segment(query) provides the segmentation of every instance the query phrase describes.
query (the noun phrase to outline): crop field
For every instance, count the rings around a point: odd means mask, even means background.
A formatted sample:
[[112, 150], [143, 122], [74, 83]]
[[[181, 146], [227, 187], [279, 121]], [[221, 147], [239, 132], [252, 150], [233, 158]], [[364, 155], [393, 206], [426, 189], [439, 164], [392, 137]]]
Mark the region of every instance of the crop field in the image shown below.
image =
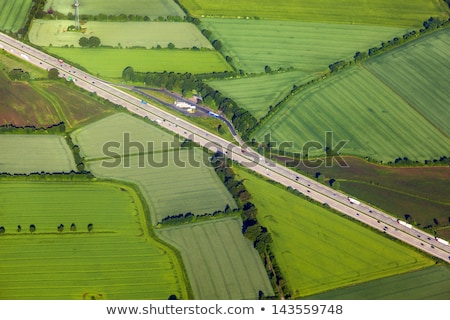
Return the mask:
[[32, 6], [32, 0], [0, 0], [0, 30], [5, 31], [17, 32], [21, 28], [23, 27], [25, 23]]
[[224, 210], [227, 204], [232, 208], [236, 208], [235, 201], [217, 176], [212, 167], [206, 165], [206, 156], [200, 149], [190, 149], [133, 156], [110, 160], [91, 161], [87, 163], [89, 170], [99, 177], [112, 178], [132, 182], [139, 186], [148, 203], [153, 224], [168, 216], [189, 213], [197, 214], [212, 213], [219, 210]]
[[250, 241], [243, 237], [241, 230], [243, 221], [234, 218], [198, 223], [194, 225], [165, 228], [157, 230], [157, 234], [164, 240], [176, 247], [181, 253], [193, 290], [195, 299], [200, 300], [257, 300], [260, 289], [266, 296], [274, 295], [273, 290], [262, 262], [257, 252], [253, 247]]
[[[7, 124], [13, 124], [16, 126], [26, 126], [47, 127], [63, 121], [67, 128], [73, 128], [113, 113], [114, 109], [99, 102], [93, 99], [86, 94], [81, 94], [80, 91], [68, 87], [60, 83], [45, 81], [32, 82], [28, 83], [24, 81], [13, 81], [9, 80], [5, 73], [0, 70], [0, 95], [3, 99], [0, 103], [0, 125]], [[5, 59], [0, 62], [5, 68], [9, 72], [4, 63], [13, 63], [15, 60]], [[17, 67], [24, 67], [24, 70], [28, 71], [27, 66], [17, 65]], [[5, 56], [0, 55], [0, 58]]]
[[[428, 201], [425, 199], [405, 194], [401, 191], [396, 191], [369, 184], [351, 181], [341, 181], [341, 189], [358, 198], [373, 204], [385, 211], [401, 219], [405, 219], [405, 214], [410, 215], [409, 221], [413, 224], [420, 224], [420, 227], [430, 226], [426, 231], [432, 234], [434, 230], [439, 234], [441, 230], [450, 229], [449, 224], [449, 220], [450, 204], [437, 202]], [[437, 223], [433, 221], [436, 219]]]
[[[117, 114], [81, 128], [73, 133], [73, 140], [80, 145], [81, 152], [86, 158], [88, 167], [96, 176], [123, 180], [133, 182], [139, 186], [149, 205], [153, 224], [167, 216], [190, 212], [194, 214], [212, 213], [218, 210], [224, 210], [227, 204], [232, 208], [237, 207], [234, 200], [209, 164], [206, 154], [200, 149], [193, 149], [179, 148], [178, 140], [173, 146], [174, 137], [162, 130], [139, 119], [123, 114]], [[103, 146], [108, 142], [114, 142], [104, 153]], [[124, 137], [124, 133], [129, 133], [129, 139]]]
[[[427, 121], [401, 98], [365, 69], [358, 67], [354, 67], [346, 70], [309, 88], [291, 98], [284, 107], [260, 127], [254, 134], [255, 138], [261, 142], [264, 135], [271, 131], [273, 139], [279, 143], [285, 141], [292, 141], [294, 144], [293, 151], [301, 151], [303, 144], [309, 141], [319, 141], [325, 149], [325, 132], [330, 130], [333, 134], [333, 148], [340, 140], [349, 141], [339, 153], [366, 156], [386, 162], [391, 161], [399, 157], [407, 157], [412, 160], [421, 160], [434, 159], [449, 153], [450, 149], [449, 139]], [[310, 156], [324, 154], [324, 150], [313, 149], [308, 151]]]
[[13, 124], [17, 126], [35, 125], [39, 127], [42, 126], [46, 127], [57, 123], [61, 121], [57, 113], [47, 99], [34, 90], [32, 86], [25, 82], [12, 82], [5, 73], [0, 70], [0, 95], [1, 99], [0, 104], [0, 125], [9, 124]]
[[[107, 149], [121, 156], [126, 156], [134, 154], [166, 151], [170, 148], [174, 148], [173, 143], [175, 140], [174, 136], [160, 129], [153, 125], [147, 123], [142, 120], [123, 113], [117, 113], [101, 120], [80, 128], [72, 133], [72, 138], [77, 144], [81, 146], [81, 154], [87, 161], [97, 158], [106, 158], [110, 156], [104, 152], [103, 146], [108, 143], [112, 145]], [[136, 145], [138, 141], [142, 146], [142, 150]], [[125, 141], [129, 141], [129, 145], [125, 145]]]
[[312, 177], [318, 172], [324, 175], [326, 180], [333, 178], [341, 181], [341, 190], [396, 215], [401, 219], [405, 219], [405, 214], [409, 215], [412, 223], [417, 223], [423, 226], [433, 225], [436, 229], [433, 219], [436, 218], [441, 226], [448, 225], [448, 212], [450, 212], [450, 186], [448, 182], [450, 178], [450, 167], [409, 167], [405, 168], [384, 166], [370, 163], [356, 157], [343, 157], [348, 167], [335, 166], [314, 168], [306, 162], [297, 168]]
[[[80, 15], [87, 14], [91, 15], [104, 14], [109, 15], [132, 14], [144, 16], [147, 16], [152, 19], [156, 18], [160, 16], [164, 17], [171, 16], [186, 16], [179, 6], [172, 0], [118, 0], [107, 2], [100, 0], [90, 0], [88, 1], [80, 1], [79, 11]], [[45, 6], [45, 10], [51, 8], [56, 11], [66, 14], [70, 12], [74, 14], [74, 9], [72, 8], [73, 0], [48, 0]]]
[[420, 269], [435, 264], [432, 260], [409, 248], [349, 220], [332, 213], [325, 209], [287, 192], [282, 188], [267, 182], [239, 168], [237, 174], [239, 178], [245, 179], [244, 184], [252, 196], [252, 201], [258, 209], [258, 220], [263, 226], [267, 227], [273, 238], [273, 249], [275, 256], [291, 290], [294, 298], [306, 297], [313, 294], [369, 281]]
[[294, 71], [278, 74], [266, 74], [261, 76], [244, 78], [227, 80], [217, 80], [207, 82], [210, 86], [219, 91], [226, 96], [231, 98], [241, 107], [251, 112], [256, 118], [260, 118], [267, 114], [270, 107], [275, 105], [283, 98], [288, 95], [294, 84], [300, 84], [307, 81], [313, 77], [313, 76], [300, 71]]
[[50, 135], [32, 135], [0, 134], [0, 172], [16, 173], [47, 172], [69, 172], [76, 169], [72, 153], [62, 136]]
[[340, 180], [352, 181], [370, 184], [391, 190], [401, 191], [412, 196], [426, 199], [430, 201], [439, 202], [450, 204], [450, 186], [448, 182], [450, 179], [450, 168], [447, 166], [437, 167], [393, 167], [371, 163], [357, 157], [341, 157], [346, 163], [348, 167], [341, 167], [338, 165], [328, 166], [324, 166], [314, 168], [311, 163], [305, 161], [297, 168], [313, 178], [318, 171], [324, 175], [326, 179], [334, 178]]
[[77, 48], [61, 48], [51, 47], [47, 49], [50, 53], [55, 54], [67, 60], [81, 65], [94, 74], [97, 74], [102, 77], [113, 78], [121, 78], [123, 69], [131, 65], [135, 71], [144, 72], [189, 72], [194, 74], [227, 71], [232, 71], [232, 69], [219, 52], [215, 51], [170, 50], [170, 49], [153, 50], [139, 49], [118, 49], [96, 48], [91, 49]]
[[[63, 183], [3, 182], [0, 186], [0, 220], [6, 231], [0, 238], [0, 253], [2, 260], [0, 267], [0, 299], [44, 300], [103, 299], [115, 300], [138, 299], [167, 299], [172, 293], [181, 298], [188, 298], [181, 270], [173, 252], [162, 244], [153, 240], [148, 234], [142, 207], [137, 196], [131, 188], [111, 183]], [[92, 231], [88, 233], [87, 226], [90, 222], [94, 225]], [[30, 224], [35, 224], [35, 230], [32, 234], [29, 229]], [[69, 230], [73, 222], [76, 227], [76, 231]], [[60, 233], [57, 228], [61, 224], [65, 225]], [[17, 231], [18, 225], [22, 227], [21, 231]]]
[[447, 111], [450, 104], [450, 94], [448, 88], [448, 79], [450, 76], [449, 59], [446, 53], [450, 51], [450, 29], [447, 28], [440, 31], [419, 39], [406, 45], [370, 60], [365, 64], [370, 71], [374, 73], [377, 77], [398, 94], [422, 115], [448, 137], [450, 137], [450, 113]]
[[252, 73], [263, 73], [266, 65], [270, 66], [273, 70], [292, 67], [301, 71], [311, 73], [324, 71], [328, 69], [328, 65], [339, 60], [349, 60], [354, 56], [355, 52], [365, 50], [395, 36], [400, 36], [405, 33], [406, 28], [392, 27], [318, 23], [287, 21], [253, 20], [208, 18], [202, 20], [201, 27], [210, 30], [216, 38], [220, 39], [223, 44], [222, 51], [233, 58], [232, 63], [239, 69]]
[[255, 18], [279, 20], [292, 20], [314, 22], [377, 25], [387, 25], [405, 27], [417, 27], [430, 16], [443, 15], [436, 1], [418, 0], [399, 0], [395, 1], [387, 0], [364, 1], [358, 0], [340, 0], [338, 4], [333, 0], [305, 0], [301, 1], [293, 0], [283, 0], [275, 2], [271, 0], [248, 0], [244, 2], [239, 0], [212, 1], [208, 0], [180, 0], [181, 4], [193, 15], [198, 17], [209, 16], [232, 18]]
[[307, 297], [306, 299], [315, 300], [450, 300], [450, 268], [447, 266], [434, 266], [425, 269], [400, 275], [377, 280], [354, 286]]
[[33, 87], [43, 96], [47, 98], [58, 112], [65, 124], [67, 128], [72, 129], [100, 119], [116, 112], [110, 105], [105, 105], [104, 103], [94, 99], [86, 92], [82, 93], [75, 89], [62, 84], [49, 81], [41, 81], [33, 84]]
[[80, 47], [79, 40], [82, 37], [87, 37], [96, 36], [100, 38], [102, 45], [107, 46], [127, 48], [136, 47], [144, 47], [148, 49], [155, 48], [159, 45], [163, 48], [167, 47], [169, 43], [173, 43], [176, 48], [192, 48], [192, 47], [213, 49], [211, 43], [205, 38], [194, 24], [185, 22], [173, 23], [175, 22], [101, 22], [91, 21], [87, 22], [82, 26], [87, 30], [83, 33], [66, 31], [67, 27], [73, 24], [73, 21], [61, 20], [35, 20], [29, 33], [29, 40], [34, 44], [46, 47], [50, 46], [57, 47], [69, 46]]

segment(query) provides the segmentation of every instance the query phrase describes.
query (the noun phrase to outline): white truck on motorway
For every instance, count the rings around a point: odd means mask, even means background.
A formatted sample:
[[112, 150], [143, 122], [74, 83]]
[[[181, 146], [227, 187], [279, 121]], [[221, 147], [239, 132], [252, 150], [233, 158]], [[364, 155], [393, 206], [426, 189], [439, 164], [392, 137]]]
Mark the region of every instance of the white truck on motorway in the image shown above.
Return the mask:
[[436, 241], [441, 243], [445, 245], [449, 245], [449, 242], [443, 239], [436, 237], [435, 238]]
[[405, 222], [399, 219], [397, 219], [397, 223], [401, 224], [402, 225], [407, 227], [408, 228], [412, 229], [412, 225]]
[[347, 197], [349, 198], [347, 198], [350, 203], [353, 204], [360, 205], [360, 201], [357, 200], [353, 198]]

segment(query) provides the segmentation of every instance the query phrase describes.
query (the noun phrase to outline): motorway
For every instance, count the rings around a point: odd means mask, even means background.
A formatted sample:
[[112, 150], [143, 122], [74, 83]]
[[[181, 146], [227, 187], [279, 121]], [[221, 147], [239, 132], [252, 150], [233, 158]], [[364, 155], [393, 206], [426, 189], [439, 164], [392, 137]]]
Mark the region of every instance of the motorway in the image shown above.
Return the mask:
[[[192, 140], [198, 144], [214, 152], [219, 151], [229, 158], [254, 171], [285, 186], [293, 188], [321, 203], [326, 203], [332, 208], [363, 223], [436, 257], [450, 263], [450, 246], [436, 241], [432, 236], [416, 228], [410, 228], [397, 223], [397, 219], [388, 214], [361, 202], [360, 204], [353, 204], [348, 201], [348, 196], [307, 177], [301, 175], [264, 157], [243, 145], [237, 145], [225, 140], [174, 115], [164, 111], [149, 103], [143, 104], [140, 99], [129, 94], [110, 84], [38, 50], [10, 37], [0, 33], [0, 48], [43, 69], [57, 68], [61, 77], [70, 78], [78, 86], [127, 109], [131, 112], [157, 122], [161, 126], [179, 135]], [[239, 136], [235, 136], [237, 141], [241, 141]]]

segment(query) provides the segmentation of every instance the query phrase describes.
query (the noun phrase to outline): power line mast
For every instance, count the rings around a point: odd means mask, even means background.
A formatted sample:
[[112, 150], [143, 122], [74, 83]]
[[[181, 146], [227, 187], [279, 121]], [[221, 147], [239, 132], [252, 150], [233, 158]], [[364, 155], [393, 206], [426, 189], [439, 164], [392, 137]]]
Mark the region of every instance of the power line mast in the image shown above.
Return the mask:
[[74, 6], [75, 8], [75, 26], [76, 30], [80, 30], [79, 13], [79, 1], [77, 0], [75, 0]]

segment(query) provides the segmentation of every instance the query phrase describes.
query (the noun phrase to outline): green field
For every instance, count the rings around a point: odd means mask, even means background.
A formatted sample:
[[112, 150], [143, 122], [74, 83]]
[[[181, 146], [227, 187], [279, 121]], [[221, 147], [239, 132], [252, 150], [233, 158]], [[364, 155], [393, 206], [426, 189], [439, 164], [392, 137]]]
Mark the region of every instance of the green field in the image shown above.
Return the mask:
[[50, 135], [26, 135], [0, 134], [0, 172], [16, 173], [49, 172], [69, 172], [76, 169], [72, 153], [62, 136]]
[[260, 118], [268, 113], [270, 106], [274, 106], [282, 99], [289, 94], [292, 89], [294, 84], [300, 84], [311, 79], [313, 76], [300, 71], [293, 71], [279, 74], [265, 74], [260, 76], [234, 79], [228, 80], [217, 80], [207, 82], [210, 86], [219, 91], [226, 96], [231, 98], [241, 107], [251, 112], [256, 118]]
[[[0, 236], [0, 254], [2, 261], [0, 268], [0, 299], [44, 300], [103, 299], [113, 300], [142, 299], [167, 299], [172, 293], [179, 298], [188, 298], [181, 270], [173, 252], [149, 236], [144, 218], [143, 209], [135, 192], [131, 189], [122, 185], [96, 182], [86, 183], [59, 183], [7, 182], [3, 181], [0, 185], [0, 221], [6, 232]], [[35, 233], [30, 233], [29, 224], [34, 224], [36, 228]], [[93, 223], [93, 230], [89, 233], [86, 228], [89, 223]], [[58, 233], [57, 228], [60, 224], [64, 224], [64, 230]], [[76, 226], [77, 231], [71, 231], [70, 227], [73, 222]], [[22, 227], [21, 232], [16, 231], [18, 224]]]
[[189, 72], [194, 74], [215, 72], [230, 71], [232, 70], [223, 57], [219, 52], [215, 51], [172, 50], [168, 49], [157, 50], [135, 49], [116, 49], [96, 48], [92, 49], [74, 48], [61, 48], [51, 47], [46, 49], [52, 54], [54, 54], [74, 63], [81, 65], [93, 74], [109, 78], [121, 78], [123, 69], [131, 65], [135, 71], [144, 72]]
[[304, 72], [313, 73], [327, 70], [329, 64], [342, 59], [347, 60], [351, 59], [357, 51], [363, 51], [382, 42], [405, 33], [406, 28], [379, 26], [353, 25], [287, 21], [250, 20], [208, 18], [202, 20], [201, 27], [210, 30], [215, 38], [220, 39], [223, 45], [222, 51], [233, 58], [232, 64], [238, 69], [242, 69], [247, 72], [256, 73], [264, 72], [265, 65], [271, 66], [272, 70], [276, 70], [281, 67], [286, 68], [293, 67]]
[[307, 297], [308, 300], [450, 300], [450, 268], [447, 266], [433, 266], [426, 269], [373, 281], [354, 286]]
[[[140, 153], [149, 153], [167, 151], [169, 147], [173, 148], [171, 143], [174, 142], [174, 136], [162, 130], [139, 119], [124, 113], [117, 113], [101, 120], [80, 128], [71, 134], [72, 139], [81, 147], [81, 155], [88, 161], [97, 158], [106, 158], [110, 156], [103, 151], [103, 146], [108, 142], [114, 144], [107, 149], [122, 156], [126, 156]], [[138, 142], [142, 144], [142, 152], [137, 146], [125, 146], [124, 141], [130, 141], [131, 144]]]
[[[139, 119], [123, 114], [117, 114], [77, 130], [73, 135], [75, 142], [81, 146], [81, 154], [85, 155], [88, 161], [86, 166], [98, 177], [111, 178], [133, 182], [139, 186], [150, 207], [152, 223], [156, 223], [167, 216], [190, 212], [194, 214], [212, 213], [218, 210], [224, 210], [227, 204], [232, 208], [236, 207], [235, 201], [217, 176], [207, 159], [207, 155], [200, 149], [196, 148], [192, 149], [180, 148], [172, 146], [174, 138], [158, 128]], [[110, 158], [108, 153], [103, 154], [103, 145], [108, 141], [117, 143], [117, 147], [111, 147], [107, 150], [116, 154], [116, 158]], [[123, 133], [130, 133], [129, 147], [125, 146]], [[152, 149], [149, 142], [155, 144]], [[135, 147], [139, 143], [143, 147]]]
[[175, 22], [102, 22], [90, 21], [82, 25], [86, 29], [84, 33], [66, 31], [68, 26], [73, 25], [73, 21], [63, 20], [35, 20], [29, 33], [29, 38], [30, 42], [37, 45], [46, 47], [51, 45], [55, 47], [71, 46], [80, 47], [79, 40], [82, 37], [87, 37], [96, 36], [100, 38], [102, 45], [107, 46], [127, 48], [137, 46], [149, 49], [159, 46], [166, 48], [169, 43], [173, 43], [176, 48], [192, 48], [192, 47], [213, 49], [211, 43], [205, 38], [194, 24], [185, 22], [173, 23]]
[[179, 0], [182, 4], [192, 15], [200, 17], [207, 16], [251, 18], [257, 17], [263, 19], [283, 20], [351, 24], [382, 25], [387, 25], [405, 27], [421, 26], [422, 22], [430, 16], [443, 15], [437, 1], [419, 0], [375, 0], [371, 1], [357, 0], [341, 0], [337, 3], [333, 0], [304, 0], [300, 1], [294, 0], [283, 0], [275, 2], [271, 0], [249, 0], [245, 1], [233, 0], [212, 1], [208, 0]]
[[[79, 11], [80, 15], [87, 14], [91, 15], [104, 14], [109, 15], [132, 14], [146, 16], [153, 19], [161, 16], [165, 17], [170, 16], [185, 16], [184, 12], [177, 6], [173, 0], [117, 0], [106, 3], [100, 0], [90, 0], [88, 1], [80, 1]], [[45, 10], [51, 8], [56, 11], [66, 14], [70, 12], [74, 14], [74, 9], [72, 8], [73, 0], [46, 0]]]
[[308, 88], [287, 101], [283, 108], [262, 125], [253, 135], [258, 141], [262, 141], [264, 135], [270, 132], [273, 140], [279, 143], [286, 141], [294, 141], [294, 150], [299, 152], [307, 141], [319, 141], [323, 146], [322, 150], [315, 148], [308, 151], [309, 156], [324, 154], [325, 142], [325, 132], [330, 130], [333, 134], [333, 147], [341, 140], [349, 141], [339, 153], [363, 156], [368, 156], [374, 159], [386, 162], [391, 161], [399, 157], [407, 157], [412, 160], [422, 160], [438, 158], [449, 153], [449, 139], [434, 127], [400, 97], [369, 72], [361, 67], [352, 67], [337, 74]]
[[294, 298], [306, 297], [313, 294], [399, 274], [423, 268], [435, 264], [432, 260], [405, 246], [387, 238], [358, 224], [341, 217], [286, 191], [282, 188], [267, 182], [239, 168], [237, 172], [239, 178], [245, 179], [244, 184], [252, 196], [251, 200], [258, 209], [258, 220], [263, 226], [267, 227], [273, 238], [273, 251]]
[[369, 60], [365, 64], [369, 70], [373, 73], [390, 88], [398, 94], [430, 122], [446, 135], [450, 138], [450, 112], [447, 111], [450, 104], [450, 94], [448, 88], [448, 80], [450, 76], [449, 59], [446, 53], [450, 51], [450, 27], [421, 38], [397, 49]]
[[0, 30], [5, 31], [17, 32], [21, 28], [23, 27], [26, 21], [29, 12], [30, 12], [33, 2], [32, 0], [0, 0]]
[[266, 295], [271, 297], [274, 293], [262, 262], [257, 252], [253, 247], [250, 241], [243, 237], [241, 230], [243, 222], [238, 219], [232, 218], [212, 221], [192, 225], [160, 229], [156, 232], [161, 238], [174, 246], [181, 252], [191, 283], [195, 299], [200, 300], [257, 300], [260, 289]]

